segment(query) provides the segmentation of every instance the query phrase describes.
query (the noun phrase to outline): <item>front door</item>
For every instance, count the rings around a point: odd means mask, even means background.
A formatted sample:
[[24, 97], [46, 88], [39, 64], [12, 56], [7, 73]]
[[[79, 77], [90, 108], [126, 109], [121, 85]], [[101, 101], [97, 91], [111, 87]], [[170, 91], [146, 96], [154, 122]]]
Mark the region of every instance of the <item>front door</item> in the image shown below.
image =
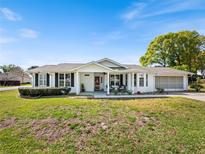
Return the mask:
[[95, 91], [99, 91], [100, 89], [100, 77], [99, 76], [95, 76]]

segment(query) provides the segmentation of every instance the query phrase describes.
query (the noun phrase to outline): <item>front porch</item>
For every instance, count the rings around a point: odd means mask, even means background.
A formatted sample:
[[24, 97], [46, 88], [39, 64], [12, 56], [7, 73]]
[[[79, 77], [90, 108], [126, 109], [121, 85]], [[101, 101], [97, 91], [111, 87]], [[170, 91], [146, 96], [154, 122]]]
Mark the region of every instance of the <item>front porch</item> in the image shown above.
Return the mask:
[[132, 93], [132, 90], [134, 93], [134, 73], [132, 78], [132, 73], [120, 73], [114, 72], [116, 73], [104, 72], [77, 72], [76, 90], [76, 94], [79, 95], [85, 94], [92, 95], [94, 94], [92, 93], [99, 94], [105, 94], [110, 95], [108, 94], [113, 94], [120, 93], [118, 94]]

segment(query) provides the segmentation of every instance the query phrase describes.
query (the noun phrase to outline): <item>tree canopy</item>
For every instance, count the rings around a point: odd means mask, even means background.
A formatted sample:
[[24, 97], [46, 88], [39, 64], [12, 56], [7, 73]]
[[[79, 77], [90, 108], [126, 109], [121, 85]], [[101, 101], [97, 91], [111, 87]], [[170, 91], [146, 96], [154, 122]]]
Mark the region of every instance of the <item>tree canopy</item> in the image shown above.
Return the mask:
[[199, 34], [198, 32], [194, 31], [179, 31], [181, 32], [174, 33], [170, 33], [163, 35], [158, 36], [150, 43], [146, 52], [145, 55], [140, 58], [140, 63], [144, 66], [148, 66], [155, 65], [166, 67], [173, 67], [177, 69], [185, 70], [190, 71], [195, 73], [199, 70], [203, 72], [205, 69], [205, 36]]
[[17, 67], [17, 66], [13, 64], [8, 64], [10, 65], [4, 65], [0, 66], [0, 69], [2, 69], [4, 73], [10, 72], [11, 71], [15, 68]]

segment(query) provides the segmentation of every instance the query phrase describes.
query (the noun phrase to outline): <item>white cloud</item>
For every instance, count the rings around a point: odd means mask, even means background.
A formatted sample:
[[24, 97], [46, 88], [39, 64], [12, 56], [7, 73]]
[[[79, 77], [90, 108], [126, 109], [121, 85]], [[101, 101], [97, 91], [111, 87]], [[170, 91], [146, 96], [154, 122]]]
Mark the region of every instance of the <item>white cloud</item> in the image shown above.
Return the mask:
[[3, 15], [5, 19], [12, 21], [18, 21], [22, 20], [22, 17], [14, 12], [8, 8], [0, 8], [0, 13]]
[[20, 32], [20, 36], [24, 38], [28, 38], [33, 39], [38, 37], [38, 32], [35, 31], [31, 29], [21, 29]]
[[126, 21], [131, 21], [138, 18], [139, 19], [141, 19], [151, 17], [172, 13], [188, 10], [203, 9], [203, 7], [205, 4], [205, 2], [201, 0], [197, 0], [191, 1], [193, 0], [180, 1], [176, 0], [168, 1], [150, 0], [145, 3], [146, 2], [140, 2], [133, 4], [129, 7], [128, 11], [123, 14], [122, 15], [122, 19]]
[[146, 5], [146, 3], [134, 3], [130, 10], [122, 15], [122, 18], [127, 21], [132, 20], [139, 15], [140, 15], [140, 13], [144, 8]]

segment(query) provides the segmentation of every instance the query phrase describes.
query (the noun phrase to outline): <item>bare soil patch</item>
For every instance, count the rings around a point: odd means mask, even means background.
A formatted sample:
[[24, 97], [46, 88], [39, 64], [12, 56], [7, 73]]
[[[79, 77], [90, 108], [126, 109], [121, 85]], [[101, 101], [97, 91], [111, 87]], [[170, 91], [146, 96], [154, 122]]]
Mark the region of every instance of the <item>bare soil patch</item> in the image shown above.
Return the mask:
[[2, 121], [0, 121], [0, 129], [9, 128], [13, 126], [14, 126], [14, 125], [16, 122], [16, 118], [15, 117], [11, 117], [11, 118], [6, 119]]
[[[88, 119], [84, 119], [84, 120], [76, 118], [72, 118], [65, 120], [61, 119], [59, 120], [54, 118], [50, 118], [38, 120], [34, 120], [29, 124], [29, 128], [32, 133], [37, 139], [47, 141], [45, 142], [51, 143], [55, 142], [60, 139], [64, 136], [69, 134], [69, 136], [75, 136], [74, 138], [75, 142], [75, 146], [78, 151], [82, 151], [87, 145], [89, 140], [103, 132], [107, 134], [111, 132], [116, 129], [116, 132], [122, 133], [120, 129], [121, 125], [126, 125], [128, 129], [127, 130], [128, 134], [130, 137], [135, 133], [136, 133], [139, 128], [144, 127], [151, 122], [155, 124], [153, 125], [157, 125], [160, 123], [155, 118], [146, 116], [147, 115], [142, 112], [134, 112], [130, 113], [130, 115], [135, 116], [136, 120], [134, 121], [130, 121], [125, 115], [121, 115], [113, 116], [111, 112], [109, 111], [105, 111], [107, 112], [100, 113], [100, 117], [93, 117]], [[123, 134], [118, 134], [121, 135], [125, 135]]]

